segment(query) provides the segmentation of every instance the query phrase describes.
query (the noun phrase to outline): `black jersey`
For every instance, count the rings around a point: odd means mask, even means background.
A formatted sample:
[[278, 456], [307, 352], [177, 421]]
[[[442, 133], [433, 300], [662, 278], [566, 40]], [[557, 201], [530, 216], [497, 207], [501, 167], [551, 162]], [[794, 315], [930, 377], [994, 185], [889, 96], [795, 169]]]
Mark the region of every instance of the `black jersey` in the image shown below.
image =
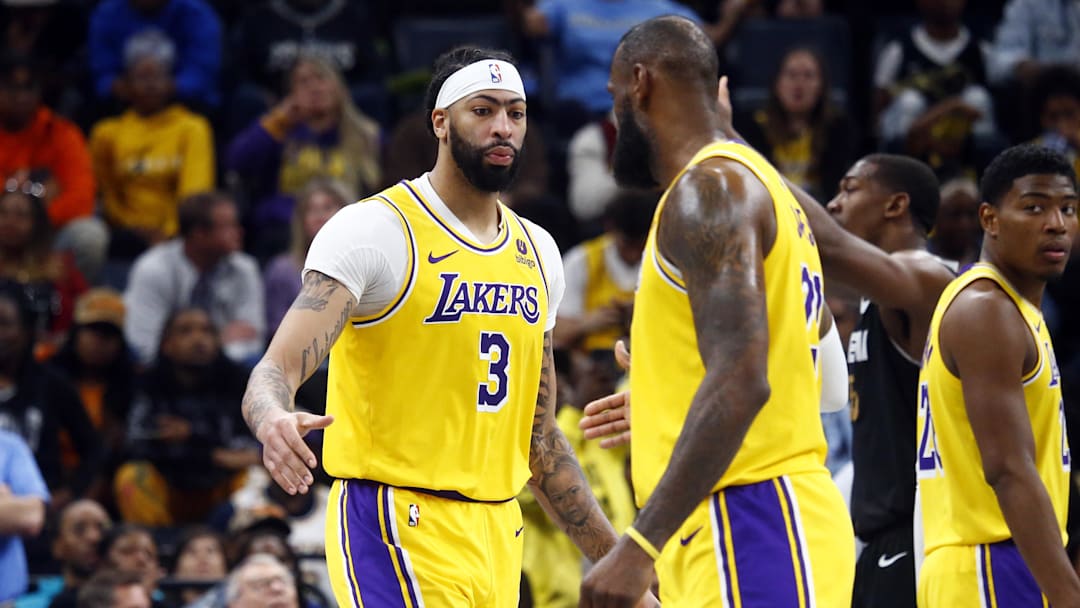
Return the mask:
[[863, 300], [860, 320], [849, 341], [848, 358], [853, 426], [853, 453], [854, 475], [851, 500], [851, 509], [855, 532], [865, 542], [879, 533], [899, 525], [911, 525], [914, 507], [915, 473], [916, 397], [919, 367], [887, 334], [877, 305]]

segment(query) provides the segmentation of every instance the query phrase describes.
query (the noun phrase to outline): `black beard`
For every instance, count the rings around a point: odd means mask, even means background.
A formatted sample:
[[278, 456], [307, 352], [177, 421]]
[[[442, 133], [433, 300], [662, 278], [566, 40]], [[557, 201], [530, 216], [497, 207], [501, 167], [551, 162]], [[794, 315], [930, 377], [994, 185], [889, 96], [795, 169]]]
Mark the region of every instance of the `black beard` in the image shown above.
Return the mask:
[[617, 135], [614, 147], [612, 162], [614, 177], [618, 185], [624, 187], [651, 190], [660, 186], [652, 173], [651, 163], [652, 159], [652, 150], [648, 137], [633, 119], [629, 99], [622, 104], [622, 111], [618, 121]]
[[[460, 136], [453, 126], [450, 126], [450, 144], [452, 156], [460, 170], [469, 183], [478, 190], [484, 192], [505, 192], [515, 178], [520, 167], [521, 152], [508, 141], [496, 142], [486, 147], [482, 148], [473, 145]], [[493, 166], [485, 163], [484, 157], [492, 148], [503, 146], [511, 148], [514, 152], [514, 158], [509, 166]]]

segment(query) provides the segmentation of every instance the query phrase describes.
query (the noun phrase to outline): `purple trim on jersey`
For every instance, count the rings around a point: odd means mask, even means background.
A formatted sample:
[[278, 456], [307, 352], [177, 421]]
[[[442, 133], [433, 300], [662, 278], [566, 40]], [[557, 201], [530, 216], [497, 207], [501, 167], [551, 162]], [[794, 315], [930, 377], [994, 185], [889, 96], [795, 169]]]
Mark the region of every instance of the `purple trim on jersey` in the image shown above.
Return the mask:
[[401, 183], [435, 222], [441, 226], [450, 236], [466, 247], [478, 253], [491, 253], [500, 249], [508, 242], [510, 233], [509, 225], [506, 225], [502, 240], [492, 246], [482, 247], [472, 244], [465, 240], [446, 224], [442, 220], [428, 205], [407, 180], [403, 180]]
[[394, 551], [400, 572], [405, 580], [411, 602], [411, 606], [415, 607], [419, 606], [417, 599], [416, 582], [412, 579], [403, 554], [403, 550], [400, 546], [399, 542], [394, 533], [394, 528], [393, 515], [391, 509], [392, 498], [389, 492], [389, 486], [383, 485], [380, 490], [383, 496], [383, 520], [387, 538]]
[[654, 252], [652, 256], [654, 265], [665, 280], [673, 287], [682, 293], [687, 293], [686, 287], [680, 284], [680, 280], [668, 272], [668, 271], [665, 267], [665, 263], [661, 256], [657, 246], [654, 246]]
[[734, 589], [738, 576], [738, 572], [732, 574], [725, 540], [726, 532], [719, 497], [719, 493], [714, 493], [712, 497], [713, 501], [713, 507], [718, 528], [716, 531], [717, 537], [715, 540], [723, 570], [722, 574], [726, 582], [725, 586], [727, 598], [727, 605], [734, 607], [736, 605], [734, 597]]
[[[985, 573], [984, 586], [988, 587], [991, 576], [993, 583], [993, 593], [996, 599], [996, 605], [1002, 608], [1040, 608], [1044, 606], [1042, 594], [1034, 578], [1015, 545], [1011, 540], [982, 546]], [[988, 600], [987, 606], [991, 606], [989, 587], [985, 590]]]
[[344, 518], [352, 561], [349, 567], [358, 582], [361, 605], [391, 608], [408, 608], [394, 566], [392, 549], [383, 540], [380, 528], [380, 515], [378, 505], [379, 485], [373, 482], [357, 481], [344, 481], [343, 493], [347, 490]]
[[[346, 481], [341, 481], [341, 488], [339, 502], [339, 518], [340, 538], [342, 550], [346, 552], [347, 548], [351, 549], [348, 539], [347, 506], [347, 498], [348, 490]], [[351, 551], [342, 557], [345, 564], [345, 572], [346, 584], [349, 589], [353, 607], [354, 606], [360, 607], [359, 591], [354, 584], [355, 576], [355, 570], [353, 567], [353, 562], [350, 558]]]
[[376, 317], [352, 322], [353, 327], [361, 327], [379, 322], [393, 315], [407, 299], [413, 288], [417, 274], [416, 269], [419, 263], [415, 239], [411, 227], [404, 214], [393, 202], [383, 195], [377, 195], [377, 199], [385, 203], [398, 214], [404, 227], [409, 246], [411, 250], [411, 262], [405, 284], [397, 300]]
[[[791, 558], [792, 552], [779, 494], [772, 479], [748, 485], [727, 487], [723, 490], [730, 526], [742, 607], [749, 608], [776, 606], [799, 606], [795, 567]], [[793, 531], [803, 577], [804, 594], [809, 603], [804, 568], [801, 562], [802, 554], [799, 550], [797, 534]], [[722, 523], [717, 502], [718, 521]], [[729, 596], [733, 587], [729, 581]]]
[[512, 214], [515, 219], [528, 240], [534, 255], [537, 261], [538, 268], [540, 272], [541, 278], [548, 296], [548, 304], [550, 308], [550, 290], [548, 287], [541, 254], [536, 246], [531, 234], [522, 221], [516, 214]]
[[793, 497], [788, 488], [788, 479], [786, 477], [779, 479], [779, 484], [782, 490], [787, 503], [788, 512], [792, 535], [795, 543], [796, 557], [801, 575], [803, 593], [807, 607], [812, 605], [813, 601], [809, 587], [810, 583], [809, 578], [810, 574], [806, 568], [807, 554], [806, 550], [802, 545], [802, 541], [800, 531], [798, 527], [800, 518], [797, 517], [796, 506], [793, 501]]

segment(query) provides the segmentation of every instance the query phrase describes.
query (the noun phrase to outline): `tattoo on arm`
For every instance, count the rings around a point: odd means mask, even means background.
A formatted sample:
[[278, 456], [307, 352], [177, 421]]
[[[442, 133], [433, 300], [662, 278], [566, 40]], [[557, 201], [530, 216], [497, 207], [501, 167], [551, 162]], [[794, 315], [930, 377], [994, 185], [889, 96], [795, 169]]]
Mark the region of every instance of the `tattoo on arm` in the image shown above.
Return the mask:
[[700, 355], [705, 364], [706, 374], [692, 399], [690, 408], [665, 472], [636, 521], [635, 527], [658, 547], [662, 547], [713, 488], [730, 465], [748, 429], [769, 395], [767, 376], [768, 331], [764, 294], [762, 231], [755, 201], [768, 194], [741, 171], [716, 171], [700, 167], [688, 173], [670, 197], [661, 220], [658, 239], [663, 251], [682, 273], [686, 281]]
[[243, 416], [254, 436], [258, 436], [258, 431], [271, 409], [277, 408], [287, 411], [292, 411], [294, 390], [290, 385], [286, 376], [280, 365], [269, 359], [263, 359], [253, 368], [242, 403]]
[[557, 425], [555, 417], [556, 401], [556, 384], [550, 332], [545, 335], [543, 362], [531, 437], [530, 466], [533, 475], [530, 484], [532, 491], [553, 521], [568, 535], [589, 559], [595, 561], [602, 557], [613, 545], [617, 537], [613, 529], [601, 510], [591, 491], [571, 446]]
[[[341, 311], [334, 327], [329, 331], [324, 331], [321, 339], [317, 336], [312, 338], [310, 345], [301, 352], [301, 383], [310, 377], [328, 355], [330, 349], [344, 328], [355, 305], [355, 300], [350, 296]], [[341, 286], [339, 282], [319, 272], [309, 271], [306, 276], [300, 292], [292, 305], [293, 309], [325, 311], [331, 297]]]

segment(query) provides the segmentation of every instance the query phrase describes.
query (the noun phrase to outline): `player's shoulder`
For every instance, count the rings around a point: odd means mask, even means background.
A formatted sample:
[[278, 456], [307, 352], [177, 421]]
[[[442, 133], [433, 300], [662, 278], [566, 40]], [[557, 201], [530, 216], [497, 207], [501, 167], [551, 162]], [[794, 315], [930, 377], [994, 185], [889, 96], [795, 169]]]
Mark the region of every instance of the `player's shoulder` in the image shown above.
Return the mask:
[[987, 276], [972, 280], [958, 289], [942, 316], [942, 324], [961, 324], [968, 327], [975, 327], [997, 331], [1013, 322], [1022, 322], [1023, 318], [1018, 306], [1001, 284]]

